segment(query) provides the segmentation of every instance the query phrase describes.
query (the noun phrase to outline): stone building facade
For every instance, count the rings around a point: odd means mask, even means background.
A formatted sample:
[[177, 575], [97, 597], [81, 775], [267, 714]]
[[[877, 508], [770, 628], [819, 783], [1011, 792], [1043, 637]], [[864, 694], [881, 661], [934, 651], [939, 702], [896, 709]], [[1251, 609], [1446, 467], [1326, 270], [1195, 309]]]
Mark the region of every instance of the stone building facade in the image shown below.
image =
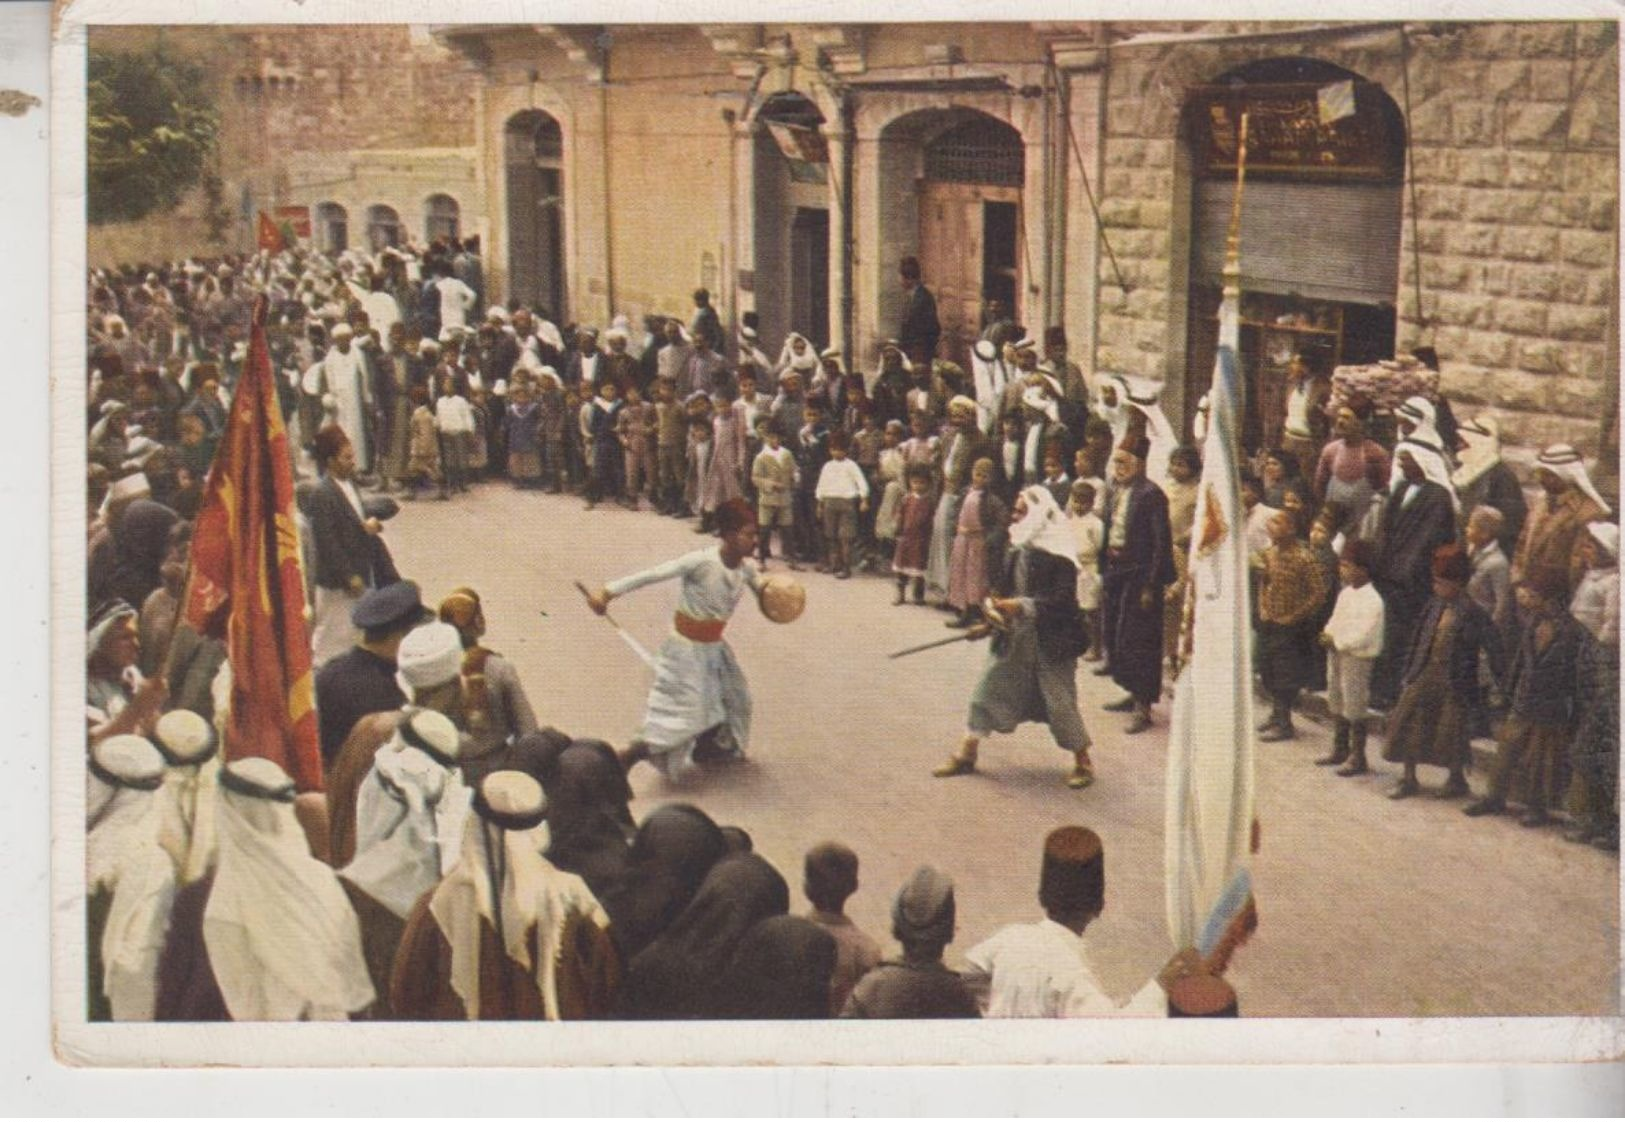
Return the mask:
[[552, 304], [563, 317], [601, 323], [616, 313], [687, 312], [691, 288], [705, 286], [731, 325], [753, 314], [771, 348], [791, 328], [841, 347], [864, 369], [895, 327], [902, 300], [896, 263], [918, 255], [951, 336], [971, 337], [985, 295], [1000, 295], [1033, 332], [1060, 324], [1084, 365], [1162, 381], [1168, 414], [1185, 427], [1210, 375], [1215, 231], [1232, 189], [1214, 145], [1243, 108], [1259, 123], [1242, 231], [1243, 286], [1253, 297], [1252, 377], [1266, 402], [1293, 352], [1324, 368], [1432, 345], [1443, 359], [1442, 387], [1463, 414], [1494, 411], [1515, 454], [1560, 438], [1612, 463], [1617, 447], [1617, 30], [1611, 22], [1283, 24], [1013, 23], [963, 24], [436, 27], [433, 34], [477, 75], [478, 176], [488, 201], [487, 272], [499, 292]]
[[423, 30], [397, 25], [344, 26], [258, 27], [95, 28], [92, 48], [141, 49], [161, 39], [165, 50], [203, 65], [221, 116], [216, 164], [222, 181], [221, 202], [227, 220], [223, 243], [210, 240], [203, 191], [195, 189], [173, 214], [89, 229], [90, 262], [104, 264], [189, 253], [206, 254], [253, 248], [257, 211], [299, 206], [309, 212], [318, 244], [366, 245], [372, 236], [410, 236], [420, 241], [454, 228], [464, 237], [483, 229], [485, 208], [475, 167], [474, 93], [454, 57]]

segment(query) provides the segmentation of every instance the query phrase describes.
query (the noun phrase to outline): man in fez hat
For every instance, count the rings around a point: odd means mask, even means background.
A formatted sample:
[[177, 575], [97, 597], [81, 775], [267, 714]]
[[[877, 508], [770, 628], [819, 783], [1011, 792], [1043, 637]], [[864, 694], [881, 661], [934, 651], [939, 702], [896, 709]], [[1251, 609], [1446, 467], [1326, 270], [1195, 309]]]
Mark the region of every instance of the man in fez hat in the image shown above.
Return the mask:
[[1120, 443], [1110, 462], [1111, 477], [1104, 510], [1105, 547], [1100, 552], [1104, 606], [1103, 619], [1107, 660], [1103, 669], [1126, 693], [1106, 709], [1134, 714], [1125, 732], [1138, 734], [1151, 726], [1150, 708], [1160, 696], [1162, 687], [1163, 593], [1176, 577], [1167, 499], [1163, 491], [1146, 477], [1145, 469], [1151, 443], [1145, 435], [1131, 431]]

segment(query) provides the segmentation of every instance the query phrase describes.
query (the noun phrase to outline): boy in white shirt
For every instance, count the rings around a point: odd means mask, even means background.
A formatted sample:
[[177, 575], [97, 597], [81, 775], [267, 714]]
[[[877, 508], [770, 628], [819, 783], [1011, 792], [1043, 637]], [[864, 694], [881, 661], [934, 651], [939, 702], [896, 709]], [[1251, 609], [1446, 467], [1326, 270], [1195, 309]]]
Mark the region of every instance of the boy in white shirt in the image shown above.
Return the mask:
[[1320, 643], [1327, 651], [1327, 705], [1335, 720], [1333, 753], [1314, 762], [1320, 766], [1339, 766], [1336, 774], [1347, 777], [1367, 772], [1366, 749], [1369, 687], [1374, 664], [1383, 647], [1385, 612], [1383, 600], [1371, 583], [1371, 571], [1376, 559], [1373, 544], [1358, 538], [1346, 542], [1339, 560], [1339, 576], [1342, 586], [1331, 615], [1320, 636]]
[[848, 458], [850, 439], [843, 430], [830, 433], [829, 446], [830, 459], [821, 470], [815, 492], [819, 522], [822, 526], [828, 554], [827, 562], [837, 579], [848, 579], [850, 575], [850, 554], [857, 535], [859, 514], [867, 511], [870, 489], [867, 479], [859, 466]]

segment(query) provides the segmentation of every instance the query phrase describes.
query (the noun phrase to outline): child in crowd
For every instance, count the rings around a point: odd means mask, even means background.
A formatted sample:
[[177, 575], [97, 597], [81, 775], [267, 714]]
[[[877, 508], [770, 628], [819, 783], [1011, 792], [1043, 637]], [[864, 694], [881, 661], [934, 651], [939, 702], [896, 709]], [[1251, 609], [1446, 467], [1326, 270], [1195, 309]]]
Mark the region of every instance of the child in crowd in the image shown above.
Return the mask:
[[621, 405], [618, 384], [610, 377], [600, 379], [589, 408], [585, 413], [584, 436], [590, 437], [591, 471], [586, 498], [587, 510], [593, 509], [599, 501], [620, 499], [623, 487], [624, 458], [617, 431]]
[[515, 487], [522, 490], [536, 489], [540, 484], [542, 466], [538, 438], [538, 409], [530, 383], [526, 381], [516, 381], [510, 393], [505, 420], [505, 441], [508, 453], [508, 470]]
[[992, 558], [1002, 555], [1003, 534], [1008, 522], [1008, 508], [994, 491], [995, 466], [992, 460], [984, 458], [973, 464], [970, 484], [961, 502], [950, 557], [947, 603], [958, 613], [946, 626], [963, 629], [972, 626], [980, 614], [982, 602], [989, 592], [994, 568]]
[[632, 509], [638, 509], [640, 496], [647, 491], [653, 499], [655, 492], [653, 478], [655, 463], [654, 441], [657, 428], [656, 408], [652, 403], [646, 402], [636, 384], [629, 384], [617, 423], [617, 433], [623, 454], [625, 503]]
[[449, 489], [453, 493], [467, 492], [468, 467], [475, 423], [475, 417], [470, 401], [457, 391], [454, 377], [448, 373], [442, 376], [439, 396], [435, 404], [435, 423], [440, 445], [440, 453], [445, 479], [442, 495]]
[[928, 559], [930, 534], [936, 502], [932, 492], [932, 470], [924, 464], [911, 464], [906, 468], [907, 494], [901, 501], [897, 522], [897, 539], [892, 564], [897, 583], [896, 605], [903, 605], [908, 584], [912, 581], [914, 604], [925, 604], [925, 572]]
[[1057, 507], [1063, 510], [1067, 509], [1070, 498], [1072, 480], [1067, 475], [1063, 465], [1063, 453], [1058, 445], [1052, 444], [1044, 450], [1042, 459], [1044, 474], [1042, 483], [1051, 493], [1055, 500]]
[[683, 496], [683, 512], [686, 517], [695, 512], [701, 513], [700, 532], [710, 532], [710, 520], [707, 514], [700, 509], [704, 482], [709, 471], [713, 453], [712, 438], [712, 423], [710, 417], [701, 413], [690, 413], [688, 417], [687, 472]]
[[794, 520], [794, 493], [797, 479], [795, 457], [782, 443], [782, 433], [777, 423], [770, 420], [762, 424], [765, 445], [754, 459], [751, 475], [757, 498], [759, 534], [758, 548], [760, 564], [765, 568], [771, 556], [770, 542], [775, 528], [779, 531], [780, 555], [787, 559], [792, 569], [801, 568], [794, 558], [789, 538]]
[[1096, 510], [1096, 487], [1086, 479], [1072, 483], [1066, 508], [1076, 542], [1078, 570], [1077, 593], [1089, 646], [1083, 657], [1087, 661], [1096, 662], [1103, 658], [1104, 645], [1101, 606], [1102, 583], [1099, 568], [1099, 556], [1104, 540], [1104, 524]]
[[570, 409], [567, 395], [557, 374], [551, 367], [543, 367], [538, 375], [537, 429], [542, 471], [551, 493], [557, 494], [562, 492], [569, 478], [568, 431], [570, 427]]
[[1345, 543], [1339, 561], [1338, 572], [1341, 585], [1334, 608], [1318, 639], [1327, 654], [1327, 706], [1334, 719], [1333, 752], [1314, 762], [1319, 766], [1338, 767], [1338, 776], [1353, 776], [1368, 772], [1366, 748], [1370, 680], [1377, 656], [1381, 653], [1384, 638], [1385, 606], [1371, 581], [1376, 549], [1368, 542], [1356, 538]]
[[676, 400], [674, 383], [670, 379], [662, 378], [656, 382], [655, 395], [656, 437], [655, 492], [657, 509], [664, 515], [676, 515], [680, 512], [685, 474], [685, 430], [683, 406]]
[[885, 426], [873, 483], [881, 496], [874, 524], [874, 532], [882, 557], [889, 557], [893, 553], [898, 532], [900, 510], [905, 491], [904, 474], [907, 465], [901, 446], [904, 428], [901, 422], [894, 419]]
[[836, 944], [836, 961], [829, 982], [831, 1016], [838, 1016], [859, 979], [881, 962], [881, 951], [875, 940], [856, 926], [844, 912], [845, 901], [858, 889], [858, 857], [851, 849], [838, 843], [827, 842], [810, 849], [805, 856], [803, 891], [813, 908], [806, 917], [830, 933]]
[[407, 476], [409, 487], [405, 497], [409, 499], [417, 499], [420, 487], [441, 484], [440, 498], [447, 498], [442, 475], [435, 415], [429, 404], [429, 388], [420, 384], [410, 390], [409, 397], [414, 407], [409, 420], [409, 450]]
[[818, 572], [827, 571], [821, 537], [821, 528], [817, 515], [815, 494], [822, 470], [829, 457], [828, 445], [830, 430], [825, 422], [826, 410], [821, 399], [809, 397], [803, 407], [804, 423], [798, 435], [797, 463], [799, 476], [795, 520], [800, 536], [800, 553], [803, 560], [812, 560]]
[[846, 432], [831, 433], [828, 442], [830, 460], [823, 465], [815, 490], [819, 518], [828, 552], [826, 563], [838, 579], [849, 579], [853, 549], [858, 536], [859, 517], [867, 510], [870, 491], [867, 479], [856, 462], [848, 458], [851, 441]]

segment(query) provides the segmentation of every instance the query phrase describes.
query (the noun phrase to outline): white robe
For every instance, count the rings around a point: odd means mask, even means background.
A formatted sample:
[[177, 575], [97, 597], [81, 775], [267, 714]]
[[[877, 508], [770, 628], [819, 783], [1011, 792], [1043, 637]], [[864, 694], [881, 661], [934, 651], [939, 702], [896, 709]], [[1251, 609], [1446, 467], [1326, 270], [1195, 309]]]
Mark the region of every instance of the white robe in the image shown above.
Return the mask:
[[322, 360], [322, 373], [327, 391], [335, 400], [334, 419], [349, 438], [355, 450], [357, 463], [364, 468], [371, 464], [366, 419], [372, 405], [372, 393], [365, 377], [366, 365], [360, 349], [352, 344], [348, 353], [342, 352], [335, 346], [329, 350]]
[[1052, 1018], [1115, 1016], [1165, 1016], [1166, 998], [1154, 977], [1125, 1004], [1119, 1005], [1105, 990], [1088, 963], [1084, 938], [1048, 918], [1037, 923], [1009, 925], [967, 952], [967, 977], [984, 976], [990, 984], [986, 1016], [993, 1018], [1031, 1017]]

